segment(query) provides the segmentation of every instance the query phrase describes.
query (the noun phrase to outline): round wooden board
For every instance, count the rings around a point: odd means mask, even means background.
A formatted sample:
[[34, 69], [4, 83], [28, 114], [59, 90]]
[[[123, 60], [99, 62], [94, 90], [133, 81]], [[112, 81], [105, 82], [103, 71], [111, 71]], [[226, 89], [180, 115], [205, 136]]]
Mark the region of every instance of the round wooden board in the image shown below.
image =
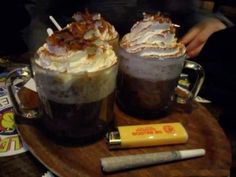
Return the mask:
[[[108, 149], [105, 139], [100, 140], [92, 144], [84, 146], [70, 147], [57, 144], [50, 140], [34, 122], [21, 121], [21, 118], [16, 118], [18, 131], [25, 142], [29, 147], [31, 153], [49, 169], [57, 175], [63, 177], [99, 177], [103, 176], [122, 177], [137, 177], [156, 176], [160, 177], [181, 176], [181, 177], [188, 176], [215, 176], [229, 176], [229, 174], [231, 163], [231, 152], [230, 145], [222, 129], [214, 117], [201, 105], [197, 103], [191, 103], [191, 109], [183, 109], [180, 107], [175, 107], [170, 115], [156, 120], [143, 120], [128, 116], [123, 113], [115, 106], [114, 111], [115, 112], [117, 125], [130, 125], [154, 123], [169, 122], [181, 122], [187, 130], [189, 137], [188, 143], [179, 145], [159, 146], [142, 148], [111, 150]], [[100, 162], [101, 157], [128, 155], [129, 154], [139, 154], [175, 150], [194, 149], [196, 148], [204, 148], [206, 151], [206, 156], [198, 158], [152, 166], [113, 173], [103, 173]]]

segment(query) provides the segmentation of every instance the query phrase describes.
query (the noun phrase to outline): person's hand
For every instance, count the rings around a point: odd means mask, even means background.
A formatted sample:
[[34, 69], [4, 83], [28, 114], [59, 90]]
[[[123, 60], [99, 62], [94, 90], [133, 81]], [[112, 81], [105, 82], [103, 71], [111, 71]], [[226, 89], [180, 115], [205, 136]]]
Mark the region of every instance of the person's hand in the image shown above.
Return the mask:
[[192, 58], [198, 55], [209, 37], [210, 37], [210, 35], [217, 31], [221, 30], [226, 28], [226, 27], [219, 19], [215, 18], [207, 18], [193, 27], [184, 35], [180, 41], [181, 42], [186, 46], [186, 50], [188, 57]]

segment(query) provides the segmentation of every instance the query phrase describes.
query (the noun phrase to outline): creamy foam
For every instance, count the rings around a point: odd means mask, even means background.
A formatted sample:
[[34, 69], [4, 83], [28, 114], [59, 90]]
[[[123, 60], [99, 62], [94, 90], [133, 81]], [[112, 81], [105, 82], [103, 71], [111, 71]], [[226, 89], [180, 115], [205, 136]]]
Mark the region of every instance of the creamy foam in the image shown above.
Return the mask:
[[117, 63], [111, 67], [97, 72], [91, 72], [79, 73], [75, 74], [50, 71], [46, 70], [42, 68], [37, 65], [32, 65], [35, 72], [35, 79], [37, 87], [37, 90], [41, 99], [46, 98], [55, 102], [59, 103], [70, 104], [74, 104], [89, 103], [98, 101], [106, 97], [111, 94], [114, 90], [116, 85]]
[[[62, 72], [72, 73], [85, 72], [91, 72], [98, 71], [102, 69], [110, 67], [112, 65], [117, 62], [117, 58], [113, 50], [112, 51], [112, 47], [107, 44], [102, 47], [98, 47], [94, 46], [87, 47], [82, 50], [75, 51], [71, 50], [67, 50], [63, 48], [58, 47], [51, 47], [47, 44], [44, 45], [44, 46], [40, 48], [38, 52], [40, 57], [36, 59], [36, 63], [42, 67], [46, 69]], [[57, 52], [58, 50], [64, 52]]]
[[83, 26], [84, 25], [90, 26], [85, 35], [85, 38], [90, 38], [94, 35], [95, 35], [101, 39], [107, 41], [112, 40], [118, 37], [118, 34], [113, 25], [112, 25], [107, 21], [103, 19], [100, 13], [97, 13], [91, 14], [86, 11], [86, 13], [84, 13], [78, 12], [73, 15], [74, 20], [75, 18], [76, 23]]
[[122, 39], [120, 44], [122, 48], [123, 48], [129, 53], [131, 53], [141, 57], [148, 58], [158, 58], [156, 59], [173, 58], [185, 55], [185, 48], [183, 44], [177, 42], [177, 39], [175, 35], [176, 32], [175, 25], [173, 25], [170, 19], [159, 14], [154, 15], [150, 15], [144, 14], [144, 20], [136, 22], [131, 29], [130, 33], [126, 34]]
[[38, 57], [34, 61], [33, 68], [35, 72], [35, 78], [37, 85], [37, 89], [41, 99], [46, 98], [58, 103], [71, 104], [91, 103], [102, 99], [108, 96], [114, 91], [115, 87], [117, 71], [117, 57], [111, 45], [103, 39], [110, 39], [113, 35], [113, 28], [108, 28], [104, 26], [104, 20], [101, 27], [99, 23], [102, 19], [98, 16], [93, 16], [93, 20], [82, 21], [72, 22], [60, 31], [56, 31], [52, 35], [48, 37], [46, 43], [37, 50]]
[[177, 42], [175, 26], [170, 19], [159, 14], [154, 15], [150, 15], [144, 14], [144, 19], [135, 23], [128, 34], [125, 35], [122, 39], [120, 45], [119, 53], [120, 57], [120, 69], [124, 72], [133, 77], [151, 81], [155, 82], [157, 81], [168, 80], [178, 78], [181, 71], [183, 67], [185, 56], [185, 48], [183, 44]]
[[146, 58], [134, 55], [129, 53], [123, 49], [120, 49], [119, 52], [121, 59], [120, 57], [121, 62], [119, 67], [121, 71], [133, 77], [151, 81], [155, 82], [158, 81], [168, 80], [178, 78], [182, 70], [184, 64], [185, 56], [181, 56], [174, 59], [172, 59], [156, 60], [152, 58]]
[[[83, 46], [78, 47], [78, 51], [73, 48], [69, 48], [65, 45], [57, 46], [48, 46], [52, 44], [46, 44], [38, 50], [39, 57], [35, 59], [36, 66], [34, 67], [35, 73], [35, 79], [38, 87], [37, 89], [42, 98], [45, 97], [58, 103], [72, 104], [83, 103], [88, 103], [103, 99], [114, 91], [117, 71], [117, 58], [111, 46], [107, 42], [101, 41], [93, 41], [95, 42], [90, 42]], [[58, 49], [61, 52], [57, 52]]]
[[100, 70], [109, 67], [117, 62], [117, 58], [114, 52], [112, 47], [105, 41], [100, 40], [100, 39], [95, 37], [87, 39], [85, 36], [87, 33], [87, 29], [83, 28], [80, 32], [73, 30], [79, 26], [75, 23], [72, 23], [71, 25], [60, 31], [55, 32], [54, 34], [48, 37], [47, 41], [37, 52], [39, 56], [36, 60], [37, 64], [46, 69], [62, 72], [72, 73], [85, 72], [92, 72]]

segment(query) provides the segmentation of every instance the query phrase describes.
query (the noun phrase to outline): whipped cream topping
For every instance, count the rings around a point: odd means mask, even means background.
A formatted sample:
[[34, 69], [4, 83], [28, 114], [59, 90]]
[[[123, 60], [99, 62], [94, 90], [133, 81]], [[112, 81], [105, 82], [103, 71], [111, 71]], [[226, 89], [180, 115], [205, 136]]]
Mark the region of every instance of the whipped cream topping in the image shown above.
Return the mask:
[[126, 50], [126, 52], [138, 55], [138, 56], [148, 58], [156, 58], [160, 59], [178, 57], [184, 55], [186, 50], [183, 44], [177, 42], [176, 34], [176, 30], [175, 26], [169, 18], [165, 17], [160, 14], [153, 15], [149, 15], [144, 13], [144, 17], [143, 20], [136, 22], [131, 29], [130, 32], [123, 37], [120, 44], [122, 48]]
[[106, 45], [107, 48], [97, 47], [88, 47], [83, 50], [73, 51], [66, 51], [65, 53], [61, 53], [58, 55], [56, 51], [59, 50], [65, 50], [63, 49], [57, 49], [54, 46], [52, 51], [50, 48], [47, 44], [43, 44], [45, 45], [39, 49], [38, 52], [39, 56], [36, 60], [36, 63], [42, 67], [46, 69], [62, 72], [70, 73], [89, 72], [93, 72], [98, 71], [102, 69], [107, 68], [111, 66], [115, 63], [117, 62], [117, 58], [111, 46], [110, 45]]
[[84, 13], [78, 12], [73, 15], [73, 19], [75, 20], [77, 24], [84, 26], [84, 25], [88, 27], [86, 34], [85, 33], [85, 38], [89, 39], [90, 38], [94, 35], [102, 40], [106, 40], [107, 41], [112, 40], [118, 37], [118, 34], [113, 25], [112, 25], [107, 21], [103, 19], [100, 13], [97, 13], [91, 14], [87, 11]]
[[113, 50], [112, 46], [109, 45], [108, 42], [101, 40], [98, 31], [92, 29], [87, 23], [83, 24], [79, 24], [76, 22], [74, 22], [69, 25], [60, 31], [57, 31], [47, 38], [47, 42], [43, 46], [39, 48], [37, 52], [39, 56], [36, 60], [37, 64], [46, 69], [53, 70], [61, 72], [73, 73], [84, 72], [92, 72], [107, 68], [111, 66], [117, 62], [117, 58]]

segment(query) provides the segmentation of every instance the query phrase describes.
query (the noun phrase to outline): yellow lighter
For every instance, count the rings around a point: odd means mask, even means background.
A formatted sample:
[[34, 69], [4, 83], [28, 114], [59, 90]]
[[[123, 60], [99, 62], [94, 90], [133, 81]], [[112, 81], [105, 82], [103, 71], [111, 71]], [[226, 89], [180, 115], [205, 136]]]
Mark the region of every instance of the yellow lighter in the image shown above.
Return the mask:
[[131, 148], [138, 147], [153, 146], [162, 145], [177, 144], [186, 143], [188, 139], [188, 135], [186, 130], [181, 123], [177, 122], [175, 123], [163, 123], [155, 124], [135, 125], [123, 126], [119, 126], [117, 131], [112, 131], [107, 134], [107, 141], [110, 149], [123, 148]]

